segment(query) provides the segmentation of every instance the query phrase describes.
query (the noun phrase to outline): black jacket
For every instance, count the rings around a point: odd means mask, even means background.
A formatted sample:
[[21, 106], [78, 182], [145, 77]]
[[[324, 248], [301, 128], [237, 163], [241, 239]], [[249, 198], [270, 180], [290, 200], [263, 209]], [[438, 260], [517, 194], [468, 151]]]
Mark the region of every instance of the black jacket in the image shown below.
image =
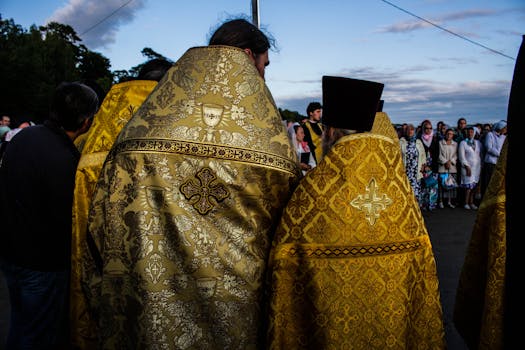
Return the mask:
[[0, 255], [7, 261], [20, 266], [41, 271], [55, 271], [68, 269], [70, 265], [72, 222], [72, 203], [76, 168], [81, 154], [62, 128], [47, 120], [43, 125], [28, 127], [19, 132], [9, 143], [2, 158], [0, 169], [0, 207], [3, 224], [0, 228]]

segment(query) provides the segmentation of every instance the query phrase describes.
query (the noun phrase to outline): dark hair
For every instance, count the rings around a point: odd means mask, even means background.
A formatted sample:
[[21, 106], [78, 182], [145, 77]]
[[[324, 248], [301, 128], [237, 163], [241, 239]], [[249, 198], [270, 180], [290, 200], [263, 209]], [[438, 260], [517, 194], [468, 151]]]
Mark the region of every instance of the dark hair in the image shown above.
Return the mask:
[[144, 64], [141, 67], [136, 80], [147, 80], [160, 81], [167, 71], [172, 67], [173, 63], [165, 59], [157, 58], [150, 60]]
[[92, 118], [97, 111], [99, 106], [99, 100], [96, 92], [91, 88], [84, 84], [76, 82], [63, 82], [56, 88], [51, 104], [49, 119], [55, 122], [67, 131], [75, 131], [79, 130], [86, 119]]
[[256, 26], [244, 19], [235, 19], [223, 23], [214, 33], [209, 41], [209, 45], [224, 45], [237, 47], [243, 49], [249, 48], [255, 54], [260, 54], [269, 50], [272, 46], [271, 39], [258, 28]]
[[309, 116], [310, 112], [312, 112], [318, 109], [322, 109], [322, 105], [318, 102], [312, 102], [310, 103], [309, 103], [306, 110], [307, 116]]
[[425, 119], [425, 121], [424, 119], [420, 125], [421, 128], [424, 128], [425, 124], [429, 124], [432, 125], [432, 123], [429, 119]]
[[299, 128], [303, 128], [300, 124], [297, 124], [293, 125], [293, 127], [296, 134], [298, 129]]
[[100, 84], [99, 84], [93, 79], [88, 79], [83, 79], [77, 82], [90, 87], [97, 95], [99, 104], [99, 108], [105, 98], [106, 94], [107, 96], [107, 91], [106, 91], [102, 88]]

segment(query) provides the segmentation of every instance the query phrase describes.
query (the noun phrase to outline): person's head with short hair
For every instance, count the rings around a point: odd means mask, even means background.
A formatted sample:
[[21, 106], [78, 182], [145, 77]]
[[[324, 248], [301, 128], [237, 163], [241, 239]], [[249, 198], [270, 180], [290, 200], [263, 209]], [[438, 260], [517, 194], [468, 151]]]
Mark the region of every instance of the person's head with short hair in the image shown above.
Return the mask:
[[107, 92], [96, 80], [87, 78], [89, 79], [83, 79], [77, 82], [90, 87], [97, 95], [99, 103], [99, 108], [107, 94]]
[[439, 134], [444, 135], [447, 128], [446, 123], [442, 121], [438, 121], [436, 125], [436, 130], [437, 134]]
[[322, 117], [322, 107], [321, 103], [317, 102], [310, 102], [307, 107], [306, 111], [308, 119], [313, 122], [320, 122]]
[[56, 89], [51, 103], [50, 114], [48, 119], [54, 122], [60, 126], [67, 132], [78, 133], [75, 137], [88, 130], [91, 124], [93, 116], [95, 115], [99, 107], [99, 100], [97, 94], [93, 89], [86, 85], [78, 82], [62, 82]]
[[223, 45], [236, 47], [244, 50], [254, 64], [258, 71], [260, 76], [264, 79], [265, 69], [269, 64], [268, 51], [272, 45], [272, 40], [258, 28], [256, 26], [244, 19], [235, 19], [223, 23], [213, 34], [208, 45]]
[[447, 128], [444, 134], [444, 139], [447, 141], [453, 140], [455, 135], [455, 133], [453, 129], [451, 128]]
[[462, 130], [466, 128], [467, 126], [467, 122], [465, 118], [462, 117], [457, 120], [457, 128], [458, 130]]
[[9, 127], [11, 122], [11, 118], [9, 116], [5, 115], [4, 114], [1, 118], [0, 123], [1, 126], [7, 126]]
[[156, 58], [148, 61], [141, 67], [139, 72], [137, 76], [137, 80], [147, 80], [160, 81], [165, 74], [174, 64], [166, 59]]
[[475, 138], [475, 130], [474, 126], [468, 126], [465, 128], [466, 132], [466, 137], [471, 140]]
[[322, 122], [325, 127], [322, 138], [322, 144], [323, 154], [326, 155], [335, 142], [340, 138], [351, 133], [367, 132], [371, 130], [373, 125], [378, 105], [385, 84], [371, 81], [339, 77], [323, 76], [322, 80], [323, 100], [323, 115]]

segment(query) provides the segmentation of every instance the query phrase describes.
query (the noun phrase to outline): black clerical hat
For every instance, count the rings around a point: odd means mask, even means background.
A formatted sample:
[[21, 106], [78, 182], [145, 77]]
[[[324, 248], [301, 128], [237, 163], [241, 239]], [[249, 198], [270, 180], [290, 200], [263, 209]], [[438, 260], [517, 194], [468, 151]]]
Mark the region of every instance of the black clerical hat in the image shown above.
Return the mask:
[[380, 83], [369, 81], [340, 77], [322, 76], [323, 102], [323, 111], [322, 122], [324, 125], [361, 132], [371, 130], [384, 85]]
[[384, 100], [380, 100], [378, 104], [377, 112], [382, 112], [383, 110], [384, 104]]

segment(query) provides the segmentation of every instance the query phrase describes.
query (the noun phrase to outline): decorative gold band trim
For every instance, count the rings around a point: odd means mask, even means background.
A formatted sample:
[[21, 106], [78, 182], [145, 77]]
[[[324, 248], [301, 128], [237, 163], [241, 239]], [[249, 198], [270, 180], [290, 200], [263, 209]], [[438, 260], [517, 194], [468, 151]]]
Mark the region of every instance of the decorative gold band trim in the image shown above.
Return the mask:
[[332, 245], [306, 244], [284, 244], [277, 254], [278, 258], [338, 258], [361, 257], [382, 255], [399, 254], [414, 251], [422, 248], [422, 243], [418, 240], [411, 240], [413, 241], [393, 242], [375, 245], [342, 246]]
[[115, 154], [127, 152], [148, 152], [175, 153], [193, 156], [236, 161], [275, 168], [294, 174], [297, 166], [294, 162], [281, 156], [260, 151], [238, 148], [229, 146], [209, 144], [200, 142], [183, 141], [179, 140], [151, 139], [133, 139], [126, 140], [115, 145], [112, 149], [108, 156], [108, 161], [113, 159]]

